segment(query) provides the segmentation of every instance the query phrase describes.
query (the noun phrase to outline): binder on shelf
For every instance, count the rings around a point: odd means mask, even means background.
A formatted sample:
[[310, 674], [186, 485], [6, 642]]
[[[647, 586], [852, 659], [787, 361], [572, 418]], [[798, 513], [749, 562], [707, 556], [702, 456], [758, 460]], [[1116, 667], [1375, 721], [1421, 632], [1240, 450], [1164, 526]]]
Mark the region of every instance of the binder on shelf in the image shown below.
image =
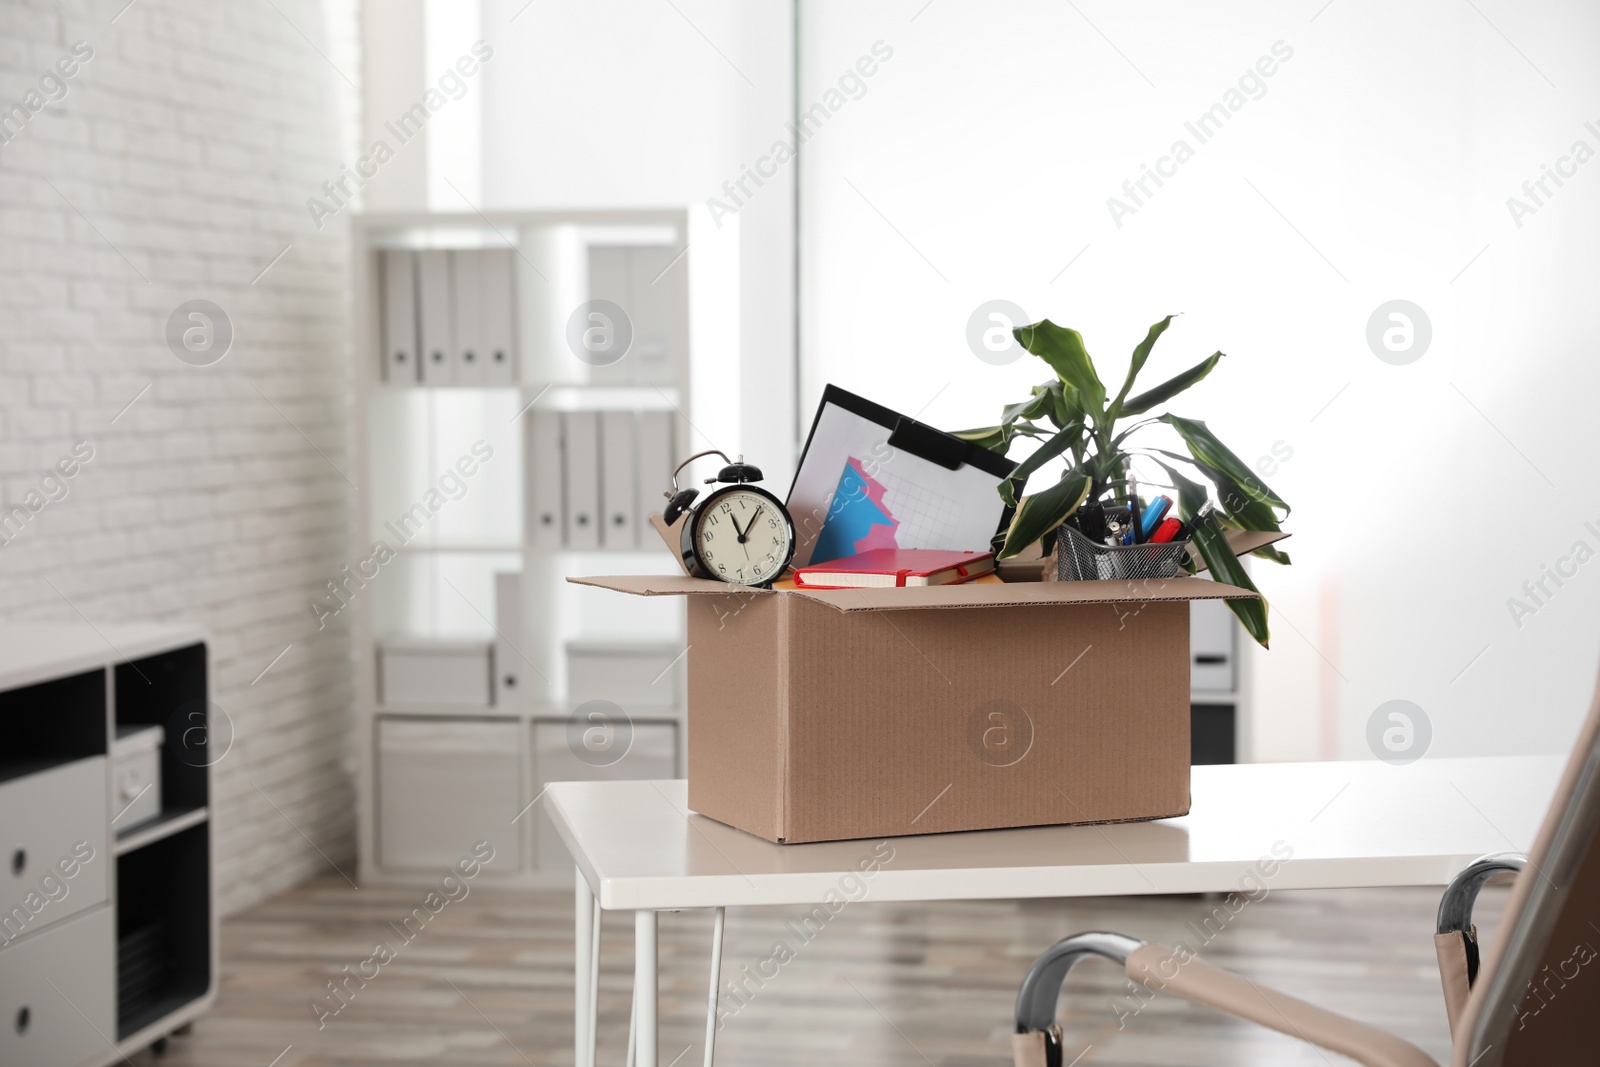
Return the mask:
[[484, 250], [467, 249], [450, 252], [453, 305], [454, 336], [456, 361], [454, 384], [478, 387], [487, 383], [487, 367], [485, 346]]
[[428, 385], [450, 385], [455, 383], [454, 336], [452, 285], [450, 252], [440, 250], [426, 250], [416, 253], [421, 364], [420, 371], [421, 382]]
[[590, 380], [597, 384], [666, 384], [673, 380], [673, 340], [679, 328], [678, 289], [668, 271], [686, 269], [682, 263], [674, 264], [682, 249], [666, 245], [617, 246], [592, 244], [588, 250], [588, 283], [590, 299], [609, 299], [624, 309], [631, 325], [632, 341], [627, 358], [609, 366], [593, 368]]
[[514, 386], [521, 379], [517, 367], [515, 297], [515, 253], [507, 248], [481, 251], [483, 263], [482, 279], [483, 293], [483, 355], [486, 362], [485, 385]]
[[413, 386], [418, 382], [416, 294], [414, 255], [408, 250], [389, 250], [381, 253], [382, 338], [381, 377], [385, 383], [397, 386]]
[[637, 545], [639, 524], [637, 513], [636, 455], [634, 415], [627, 411], [608, 411], [600, 414], [601, 488], [602, 543], [606, 548], [631, 549]]
[[528, 703], [533, 687], [525, 676], [532, 675], [532, 667], [524, 657], [531, 653], [522, 637], [521, 572], [510, 571], [495, 573], [495, 625], [496, 631], [492, 664], [494, 673], [492, 689], [494, 706], [503, 709], [511, 709]]
[[638, 246], [630, 250], [630, 290], [634, 332], [633, 349], [629, 357], [635, 364], [633, 371], [636, 381], [665, 383], [673, 380], [673, 338], [676, 332], [678, 315], [675, 299], [677, 292], [668, 275], [668, 270], [687, 270], [686, 263], [673, 264], [682, 251], [675, 246]]
[[563, 450], [565, 463], [566, 543], [570, 549], [593, 550], [601, 547], [599, 508], [600, 504], [599, 431], [598, 413], [590, 411], [563, 412]]
[[637, 493], [636, 513], [640, 545], [654, 545], [654, 540], [648, 539], [647, 525], [649, 515], [662, 513], [667, 502], [664, 494], [669, 487], [675, 457], [673, 411], [640, 411], [636, 417], [637, 457], [636, 475]]
[[525, 462], [528, 484], [525, 506], [525, 536], [528, 542], [537, 548], [558, 549], [564, 545], [564, 464], [562, 456], [562, 426], [560, 412], [534, 409], [525, 416], [528, 428]]

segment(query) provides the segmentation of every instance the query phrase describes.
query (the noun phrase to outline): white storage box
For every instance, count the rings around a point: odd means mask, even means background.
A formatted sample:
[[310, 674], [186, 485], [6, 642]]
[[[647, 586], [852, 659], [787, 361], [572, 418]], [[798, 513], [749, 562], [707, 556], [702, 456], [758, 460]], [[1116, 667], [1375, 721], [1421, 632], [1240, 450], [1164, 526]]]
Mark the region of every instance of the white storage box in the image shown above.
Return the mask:
[[523, 807], [520, 788], [522, 756], [521, 728], [516, 720], [449, 719], [415, 719], [387, 716], [379, 718], [377, 739], [378, 859], [381, 866], [392, 869], [449, 869], [479, 841], [488, 840], [496, 853], [488, 870], [495, 874], [514, 873], [522, 867], [521, 825], [513, 822]]
[[162, 792], [160, 758], [165, 729], [159, 725], [143, 726], [118, 726], [112, 750], [113, 785], [112, 806], [113, 827], [120, 831], [160, 815], [162, 808]]
[[389, 705], [419, 705], [490, 706], [492, 687], [492, 642], [484, 640], [408, 637], [387, 637], [379, 640], [379, 701]]
[[670, 643], [575, 640], [566, 644], [568, 704], [573, 709], [591, 699], [603, 699], [614, 703], [630, 714], [657, 714], [678, 704], [685, 660], [683, 646]]

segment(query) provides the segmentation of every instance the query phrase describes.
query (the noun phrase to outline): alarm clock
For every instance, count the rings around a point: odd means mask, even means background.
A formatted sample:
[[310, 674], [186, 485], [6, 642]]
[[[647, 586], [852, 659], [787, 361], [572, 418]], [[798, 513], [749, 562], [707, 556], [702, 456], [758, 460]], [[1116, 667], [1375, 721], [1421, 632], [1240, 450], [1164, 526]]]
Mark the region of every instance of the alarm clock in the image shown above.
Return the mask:
[[[794, 555], [796, 540], [793, 522], [784, 504], [767, 490], [752, 483], [762, 481], [762, 471], [739, 458], [732, 461], [720, 450], [708, 450], [686, 458], [673, 472], [671, 490], [664, 494], [670, 501], [662, 517], [669, 527], [687, 512], [680, 534], [680, 554], [690, 575], [751, 587], [768, 587], [784, 573]], [[718, 455], [727, 463], [714, 478], [705, 479], [705, 484], [722, 483], [695, 506], [698, 489], [678, 487], [678, 474], [692, 461], [710, 455]]]

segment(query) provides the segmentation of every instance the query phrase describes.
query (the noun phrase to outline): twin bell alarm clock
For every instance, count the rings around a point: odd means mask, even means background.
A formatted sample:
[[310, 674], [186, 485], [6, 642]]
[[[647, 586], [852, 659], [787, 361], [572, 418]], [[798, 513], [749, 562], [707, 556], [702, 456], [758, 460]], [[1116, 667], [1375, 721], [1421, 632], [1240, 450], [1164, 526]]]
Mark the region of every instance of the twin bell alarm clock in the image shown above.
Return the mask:
[[[768, 587], [786, 571], [797, 545], [793, 521], [782, 501], [757, 484], [763, 477], [759, 468], [743, 462], [742, 456], [732, 461], [720, 450], [707, 450], [686, 458], [674, 471], [663, 518], [668, 526], [687, 514], [680, 533], [680, 553], [690, 575], [751, 587]], [[720, 456], [726, 463], [714, 478], [705, 479], [705, 484], [719, 485], [695, 505], [700, 490], [690, 487], [679, 490], [678, 475], [692, 461], [710, 455]]]

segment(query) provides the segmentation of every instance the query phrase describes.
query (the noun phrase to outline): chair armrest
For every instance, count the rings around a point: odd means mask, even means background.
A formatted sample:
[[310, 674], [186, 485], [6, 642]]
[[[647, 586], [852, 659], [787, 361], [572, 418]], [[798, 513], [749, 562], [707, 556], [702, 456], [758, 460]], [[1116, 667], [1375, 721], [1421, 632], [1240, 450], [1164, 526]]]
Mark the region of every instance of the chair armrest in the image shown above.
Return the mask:
[[1474, 861], [1457, 874], [1442, 894], [1437, 915], [1436, 932], [1440, 934], [1471, 930], [1473, 909], [1480, 890], [1493, 877], [1502, 873], [1519, 873], [1527, 863], [1525, 854], [1508, 852], [1486, 855]]
[[1013, 1037], [1014, 1067], [1062, 1067], [1062, 1029], [1054, 1023], [1056, 1005], [1064, 982], [1069, 972], [1086, 958], [1097, 956], [1125, 965], [1130, 953], [1144, 943], [1136, 939], [1106, 931], [1090, 931], [1060, 940], [1036, 958], [1019, 988], [1016, 1011], [1016, 1031]]
[[1479, 949], [1472, 917], [1476, 900], [1482, 887], [1497, 874], [1521, 872], [1527, 857], [1518, 853], [1497, 853], [1481, 857], [1459, 872], [1442, 894], [1437, 915], [1435, 945], [1448, 1020], [1453, 1034], [1462, 1015], [1479, 968]]
[[1167, 992], [1349, 1057], [1368, 1067], [1439, 1067], [1424, 1051], [1398, 1037], [1204, 963], [1186, 950], [1181, 953], [1152, 942], [1137, 949], [1127, 957], [1126, 972], [1129, 978], [1159, 992]]

